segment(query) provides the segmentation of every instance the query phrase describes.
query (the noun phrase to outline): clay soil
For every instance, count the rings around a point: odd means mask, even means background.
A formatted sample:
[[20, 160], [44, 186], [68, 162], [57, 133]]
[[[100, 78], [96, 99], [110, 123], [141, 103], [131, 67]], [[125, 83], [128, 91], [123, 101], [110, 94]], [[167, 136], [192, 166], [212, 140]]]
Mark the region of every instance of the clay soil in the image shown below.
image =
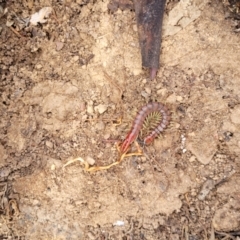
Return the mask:
[[[168, 1], [165, 13], [161, 58], [161, 67], [155, 80], [150, 81], [147, 70], [142, 69], [135, 13], [129, 9], [110, 11], [108, 7], [109, 0], [26, 1], [0, 1], [0, 78], [0, 116], [0, 239], [94, 239], [131, 240], [168, 239], [201, 240], [240, 239], [240, 157], [240, 38], [237, 19], [232, 18], [227, 1], [205, 1], [201, 0]], [[104, 166], [114, 162], [120, 157], [115, 143], [123, 141], [139, 108], [152, 101], [163, 102], [172, 112], [171, 126], [149, 146], [143, 148], [143, 155], [125, 158], [121, 163], [107, 170], [90, 173], [84, 170], [84, 166], [79, 160], [64, 167], [69, 160], [80, 157], [85, 161], [95, 166]], [[27, 22], [27, 18], [44, 7], [52, 7], [53, 11], [46, 21], [35, 26]]]

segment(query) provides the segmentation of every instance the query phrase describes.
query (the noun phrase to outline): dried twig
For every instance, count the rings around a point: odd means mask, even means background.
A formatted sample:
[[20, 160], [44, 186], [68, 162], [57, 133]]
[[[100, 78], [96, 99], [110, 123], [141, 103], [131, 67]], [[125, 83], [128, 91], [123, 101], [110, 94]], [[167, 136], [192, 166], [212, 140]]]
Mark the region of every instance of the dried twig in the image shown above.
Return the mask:
[[22, 35], [12, 27], [10, 25], [9, 29], [10, 28], [12, 32], [18, 36], [18, 37], [26, 39], [27, 38]]

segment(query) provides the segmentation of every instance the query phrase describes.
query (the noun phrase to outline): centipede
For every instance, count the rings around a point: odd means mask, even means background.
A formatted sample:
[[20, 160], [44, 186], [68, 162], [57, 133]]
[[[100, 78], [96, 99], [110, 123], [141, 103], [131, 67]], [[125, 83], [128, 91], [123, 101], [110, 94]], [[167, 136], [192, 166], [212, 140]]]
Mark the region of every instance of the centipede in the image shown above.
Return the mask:
[[140, 140], [142, 140], [144, 145], [148, 145], [152, 143], [155, 138], [159, 135], [166, 129], [170, 122], [171, 118], [171, 114], [169, 110], [164, 104], [157, 102], [151, 102], [153, 103], [149, 103], [141, 108], [138, 112], [132, 124], [131, 130], [128, 133], [125, 139], [121, 145], [120, 150], [122, 153], [127, 152], [130, 146], [136, 139], [140, 138]]

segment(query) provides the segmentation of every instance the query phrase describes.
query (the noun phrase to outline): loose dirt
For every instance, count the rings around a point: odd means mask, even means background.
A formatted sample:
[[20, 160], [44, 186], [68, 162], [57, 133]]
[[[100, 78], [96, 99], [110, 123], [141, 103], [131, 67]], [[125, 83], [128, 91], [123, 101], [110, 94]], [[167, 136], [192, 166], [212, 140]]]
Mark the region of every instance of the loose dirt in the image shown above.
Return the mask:
[[[148, 72], [142, 69], [135, 14], [133, 10], [127, 9], [111, 12], [108, 7], [109, 0], [27, 1], [0, 1], [0, 69], [1, 77], [0, 90], [1, 94], [0, 109], [1, 118], [0, 141], [0, 239], [11, 239], [170, 239], [198, 240], [203, 239], [240, 239], [240, 177], [239, 173], [240, 135], [240, 54], [239, 22], [230, 16], [228, 5], [216, 0], [208, 1], [197, 0], [169, 1], [166, 8], [161, 57], [161, 67], [155, 80], [149, 81]], [[173, 116], [171, 126], [151, 145], [144, 148], [142, 156], [130, 157], [108, 170], [88, 173], [79, 161], [64, 167], [69, 160], [79, 157], [97, 166], [108, 165], [120, 158], [115, 143], [124, 139], [138, 110], [150, 101], [162, 102], [170, 108]], [[29, 24], [27, 18], [44, 7], [52, 7], [53, 11], [45, 23]]]

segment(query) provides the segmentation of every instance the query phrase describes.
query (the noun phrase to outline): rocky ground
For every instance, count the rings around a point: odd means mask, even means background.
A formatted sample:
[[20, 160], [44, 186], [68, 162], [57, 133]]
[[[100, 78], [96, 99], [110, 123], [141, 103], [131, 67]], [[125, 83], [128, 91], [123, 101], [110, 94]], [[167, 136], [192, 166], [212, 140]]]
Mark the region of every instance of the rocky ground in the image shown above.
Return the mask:
[[[142, 69], [135, 14], [131, 9], [109, 11], [109, 0], [23, 1], [2, 1], [0, 3], [0, 90], [1, 94], [0, 109], [1, 118], [0, 125], [0, 239], [147, 239], [174, 239], [197, 240], [240, 239], [240, 157], [240, 44], [238, 12], [238, 1], [195, 0], [168, 1], [165, 13], [161, 60], [161, 67], [155, 80], [149, 81], [147, 72]], [[124, 139], [139, 108], [151, 101], [162, 102], [170, 108], [173, 116], [171, 126], [151, 145], [143, 149], [144, 155], [126, 158], [122, 163], [107, 170], [92, 173], [86, 172], [79, 161], [63, 167], [69, 160], [79, 157], [96, 166], [108, 165], [120, 158], [115, 143]], [[51, 7], [51, 13], [40, 23], [29, 22], [29, 17], [44, 7]]]

